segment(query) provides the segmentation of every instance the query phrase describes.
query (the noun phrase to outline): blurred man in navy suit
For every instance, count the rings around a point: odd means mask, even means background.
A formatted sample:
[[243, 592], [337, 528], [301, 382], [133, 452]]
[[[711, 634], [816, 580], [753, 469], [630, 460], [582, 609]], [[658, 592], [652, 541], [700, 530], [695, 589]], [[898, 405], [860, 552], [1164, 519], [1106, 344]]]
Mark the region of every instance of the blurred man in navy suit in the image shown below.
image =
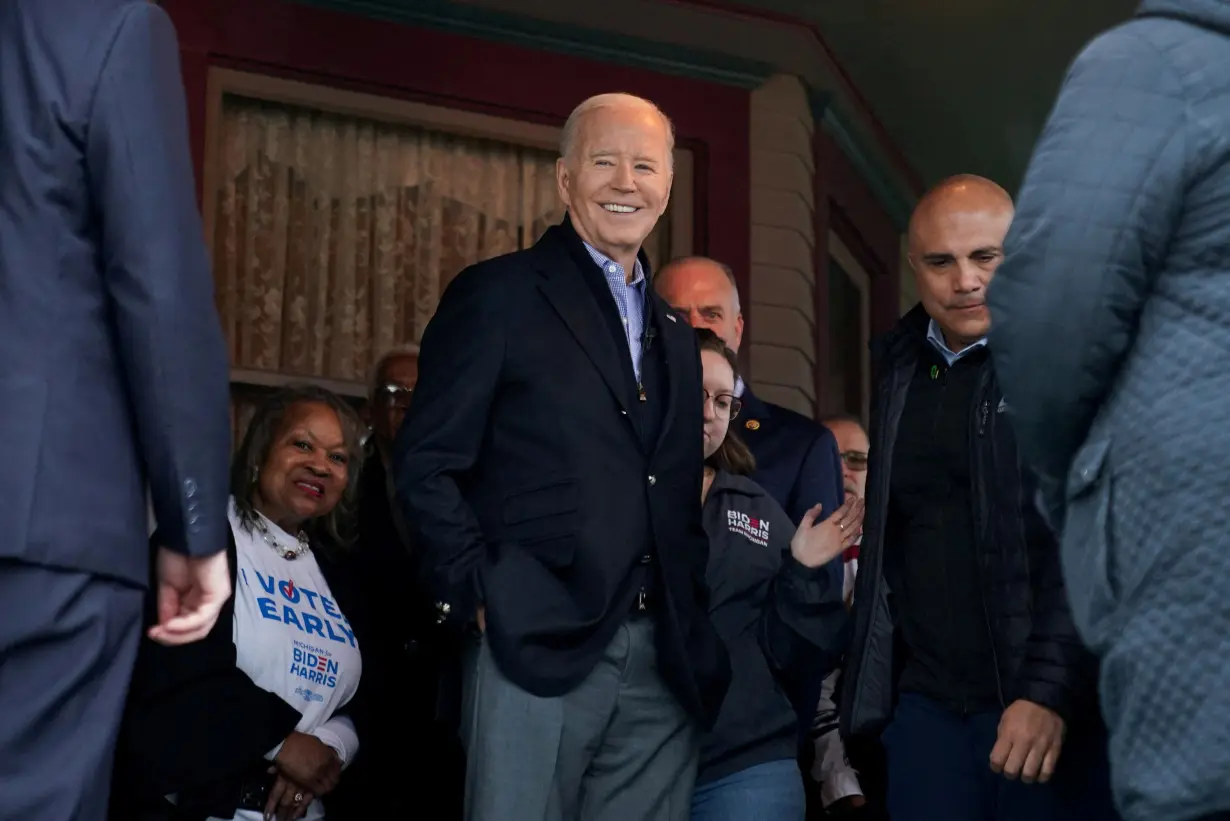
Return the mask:
[[[195, 640], [207, 634], [230, 590], [225, 548], [229, 439], [227, 354], [214, 305], [211, 278], [195, 201], [175, 33], [164, 11], [146, 0], [6, 0], [0, 4], [0, 432], [5, 440], [5, 469], [0, 475], [0, 705], [0, 818], [54, 821], [104, 818], [114, 743], [139, 637], [151, 558], [156, 561], [159, 621], [149, 635], [169, 645]], [[166, 546], [152, 558], [147, 546], [147, 487]]]

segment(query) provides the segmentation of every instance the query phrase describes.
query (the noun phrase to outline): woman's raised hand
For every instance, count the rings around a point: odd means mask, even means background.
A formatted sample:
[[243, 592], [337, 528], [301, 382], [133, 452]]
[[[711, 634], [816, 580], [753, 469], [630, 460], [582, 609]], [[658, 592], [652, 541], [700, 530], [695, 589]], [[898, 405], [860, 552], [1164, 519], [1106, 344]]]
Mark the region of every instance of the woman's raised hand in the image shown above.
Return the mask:
[[864, 512], [864, 502], [860, 498], [848, 496], [845, 502], [835, 512], [822, 522], [816, 521], [823, 509], [822, 505], [817, 504], [806, 512], [790, 543], [791, 553], [798, 562], [808, 568], [820, 567], [839, 556], [844, 550], [854, 544], [861, 535]]

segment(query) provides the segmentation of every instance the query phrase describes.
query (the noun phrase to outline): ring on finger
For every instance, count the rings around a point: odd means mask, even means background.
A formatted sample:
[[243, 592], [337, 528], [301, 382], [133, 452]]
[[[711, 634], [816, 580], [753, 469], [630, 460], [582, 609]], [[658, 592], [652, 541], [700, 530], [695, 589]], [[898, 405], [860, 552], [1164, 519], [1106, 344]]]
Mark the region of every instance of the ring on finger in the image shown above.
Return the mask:
[[304, 796], [302, 792], [296, 792], [293, 797], [293, 803], [296, 805], [300, 804], [303, 800]]

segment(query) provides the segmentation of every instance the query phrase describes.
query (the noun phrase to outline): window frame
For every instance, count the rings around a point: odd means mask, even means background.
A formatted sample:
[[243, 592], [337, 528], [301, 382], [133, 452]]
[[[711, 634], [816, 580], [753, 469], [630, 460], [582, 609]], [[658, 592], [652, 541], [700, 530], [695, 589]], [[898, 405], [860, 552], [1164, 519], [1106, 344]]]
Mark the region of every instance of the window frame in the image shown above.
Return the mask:
[[[871, 314], [873, 291], [871, 275], [843, 241], [837, 231], [830, 229], [827, 240], [828, 256], [847, 276], [860, 295], [859, 335], [858, 346], [861, 374], [861, 406], [858, 411], [862, 419], [868, 419], [870, 411], [871, 377], [871, 366], [869, 345], [871, 336]], [[830, 408], [830, 410], [848, 412], [846, 408]]]

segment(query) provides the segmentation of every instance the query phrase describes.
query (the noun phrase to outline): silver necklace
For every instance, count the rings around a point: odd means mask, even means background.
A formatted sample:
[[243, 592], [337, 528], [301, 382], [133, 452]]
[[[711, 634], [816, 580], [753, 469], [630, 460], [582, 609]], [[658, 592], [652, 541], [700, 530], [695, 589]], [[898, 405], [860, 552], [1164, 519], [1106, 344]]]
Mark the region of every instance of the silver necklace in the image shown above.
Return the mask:
[[263, 540], [285, 560], [292, 561], [302, 556], [310, 550], [310, 544], [306, 533], [301, 530], [297, 536], [297, 546], [293, 548], [286, 547], [279, 543], [270, 531], [262, 516], [255, 520], [256, 528]]

